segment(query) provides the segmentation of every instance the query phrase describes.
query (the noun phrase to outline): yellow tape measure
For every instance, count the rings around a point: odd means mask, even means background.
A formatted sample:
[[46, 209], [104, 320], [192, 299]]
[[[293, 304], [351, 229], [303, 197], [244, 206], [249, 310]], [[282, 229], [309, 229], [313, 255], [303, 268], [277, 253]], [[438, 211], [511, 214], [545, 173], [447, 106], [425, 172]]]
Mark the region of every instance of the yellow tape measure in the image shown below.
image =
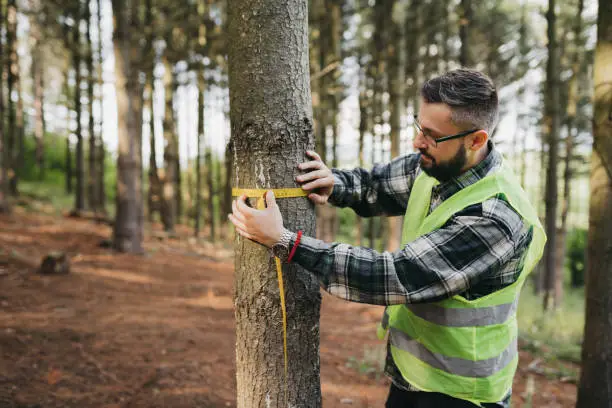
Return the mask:
[[[258, 198], [257, 205], [257, 209], [265, 209], [265, 203], [264, 196], [268, 190], [272, 190], [274, 194], [275, 198], [287, 198], [306, 197], [309, 193], [300, 188], [266, 189], [248, 189], [232, 188], [232, 196], [236, 197], [244, 195], [250, 198]], [[287, 339], [287, 320], [284, 285], [283, 282], [282, 265], [280, 259], [275, 257], [277, 273], [277, 278], [279, 287], [282, 317], [283, 333], [284, 366], [285, 380], [285, 396], [287, 399], [288, 393], [288, 362]]]

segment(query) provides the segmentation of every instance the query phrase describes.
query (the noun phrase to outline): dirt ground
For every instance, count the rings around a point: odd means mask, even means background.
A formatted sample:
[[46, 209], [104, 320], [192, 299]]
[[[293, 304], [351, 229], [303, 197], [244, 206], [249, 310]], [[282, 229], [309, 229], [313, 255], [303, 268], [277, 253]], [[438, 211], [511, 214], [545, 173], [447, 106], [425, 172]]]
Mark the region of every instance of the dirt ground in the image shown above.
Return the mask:
[[[17, 208], [12, 216], [0, 215], [0, 407], [235, 407], [234, 319], [232, 295], [233, 267], [231, 247], [194, 241], [185, 229], [183, 238], [162, 240], [148, 233], [145, 256], [117, 254], [98, 245], [111, 234], [110, 228], [91, 221], [28, 213]], [[374, 332], [382, 309], [378, 307], [353, 304], [324, 295], [321, 325], [321, 372], [323, 407], [383, 407], [389, 382], [370, 373], [373, 363], [359, 363], [380, 355], [381, 345]], [[535, 358], [522, 350], [519, 371], [515, 380], [513, 407], [523, 407], [526, 388], [535, 389], [532, 407], [574, 407], [576, 388], [573, 384], [550, 380], [527, 369]], [[72, 273], [60, 276], [40, 276], [33, 267], [51, 250], [62, 250], [70, 255]]]

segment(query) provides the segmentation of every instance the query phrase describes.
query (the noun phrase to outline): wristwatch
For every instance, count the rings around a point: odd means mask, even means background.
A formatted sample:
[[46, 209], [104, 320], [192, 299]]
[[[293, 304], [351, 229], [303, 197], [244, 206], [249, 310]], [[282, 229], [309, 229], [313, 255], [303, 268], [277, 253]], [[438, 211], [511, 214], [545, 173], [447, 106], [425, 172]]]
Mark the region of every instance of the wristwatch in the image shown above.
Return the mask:
[[274, 256], [278, 258], [283, 262], [286, 262], [289, 256], [290, 252], [290, 248], [289, 248], [293, 234], [290, 230], [285, 229], [282, 234], [278, 242], [272, 246], [271, 251]]

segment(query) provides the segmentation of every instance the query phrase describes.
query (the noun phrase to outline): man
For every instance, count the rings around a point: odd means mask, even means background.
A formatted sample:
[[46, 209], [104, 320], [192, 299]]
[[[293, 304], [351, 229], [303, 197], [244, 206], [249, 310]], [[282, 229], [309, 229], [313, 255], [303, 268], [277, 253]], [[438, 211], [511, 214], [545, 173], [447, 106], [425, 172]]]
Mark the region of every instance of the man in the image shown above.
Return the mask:
[[459, 69], [427, 81], [421, 89], [421, 107], [414, 123], [418, 131], [413, 143], [416, 153], [397, 158], [388, 164], [375, 166], [371, 172], [359, 168], [349, 171], [329, 170], [314, 152], [307, 153], [313, 159], [297, 166], [303, 172], [296, 179], [314, 203], [350, 207], [362, 216], [405, 214], [401, 249], [392, 253], [334, 243], [327, 243], [286, 230], [272, 192], [266, 194], [266, 210], [255, 210], [247, 206], [244, 195], [233, 202], [233, 213], [228, 216], [240, 235], [269, 247], [285, 261], [291, 249], [291, 260], [316, 275], [327, 292], [347, 300], [387, 306], [378, 333], [380, 337], [389, 334], [385, 372], [392, 380], [386, 407], [509, 407], [512, 380], [518, 363], [516, 309], [519, 293], [525, 278], [541, 257], [546, 238], [535, 211], [489, 138], [497, 122], [498, 100], [495, 86], [487, 76], [474, 70]]

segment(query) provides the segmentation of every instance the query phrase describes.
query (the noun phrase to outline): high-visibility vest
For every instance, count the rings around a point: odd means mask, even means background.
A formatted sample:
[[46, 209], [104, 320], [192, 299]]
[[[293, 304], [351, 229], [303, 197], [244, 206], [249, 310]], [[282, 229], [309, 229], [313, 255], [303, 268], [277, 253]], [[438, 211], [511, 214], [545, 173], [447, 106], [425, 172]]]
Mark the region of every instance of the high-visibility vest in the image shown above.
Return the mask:
[[422, 172], [417, 178], [411, 192], [403, 228], [402, 241], [403, 245], [442, 226], [455, 214], [468, 206], [482, 202], [498, 194], [503, 194], [509, 203], [533, 229], [532, 240], [527, 250], [523, 268], [516, 282], [481, 298], [470, 300], [458, 295], [438, 302], [388, 306], [386, 310], [377, 334], [381, 340], [388, 331], [390, 350], [394, 362], [407, 382], [421, 390], [441, 393], [476, 403], [502, 401], [511, 388], [518, 362], [516, 309], [521, 288], [527, 276], [541, 258], [546, 240], [545, 233], [535, 211], [517, 180], [506, 167], [500, 170], [459, 191], [442, 203], [428, 215], [432, 189], [438, 181]]

